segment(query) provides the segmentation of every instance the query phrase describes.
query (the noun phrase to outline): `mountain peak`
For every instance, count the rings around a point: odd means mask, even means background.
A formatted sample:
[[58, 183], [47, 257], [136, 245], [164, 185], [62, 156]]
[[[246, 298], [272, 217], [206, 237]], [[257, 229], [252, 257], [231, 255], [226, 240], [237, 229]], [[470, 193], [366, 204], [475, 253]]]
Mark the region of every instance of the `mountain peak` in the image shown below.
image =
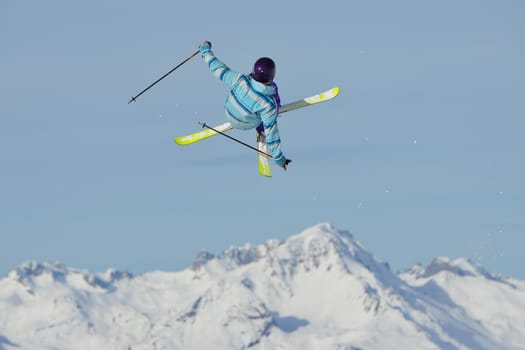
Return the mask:
[[328, 246], [337, 246], [341, 250], [345, 249], [354, 252], [359, 245], [348, 232], [339, 230], [329, 223], [322, 223], [306, 229], [300, 233], [283, 240], [271, 239], [260, 245], [256, 245], [249, 243], [239, 246], [230, 246], [221, 253], [216, 255], [204, 250], [198, 254], [192, 265], [192, 269], [195, 270], [205, 265], [210, 261], [216, 259], [225, 263], [231, 268], [250, 264], [259, 260], [275, 254], [280, 250], [287, 250], [291, 252], [295, 255], [316, 254], [321, 250], [326, 251]]
[[105, 272], [101, 274], [91, 273], [86, 271], [69, 268], [59, 262], [48, 262], [28, 261], [8, 273], [7, 278], [15, 281], [27, 287], [29, 291], [33, 288], [36, 282], [44, 280], [48, 283], [56, 283], [67, 284], [68, 281], [79, 280], [91, 287], [96, 288], [101, 288], [107, 290], [112, 288], [113, 283], [123, 279], [128, 279], [134, 276], [126, 271], [122, 271], [113, 269], [109, 269]]
[[18, 267], [12, 270], [8, 274], [8, 278], [16, 280], [20, 282], [26, 281], [43, 275], [49, 275], [55, 280], [63, 278], [68, 272], [67, 267], [59, 262], [47, 262], [27, 261]]
[[490, 273], [481, 266], [469, 259], [461, 258], [452, 259], [445, 256], [435, 258], [425, 267], [420, 264], [418, 264], [405, 272], [405, 274], [409, 275], [417, 279], [422, 278], [424, 279], [433, 277], [443, 273], [453, 274], [462, 277], [483, 277], [492, 280], [503, 281], [503, 279], [495, 275]]
[[348, 253], [353, 255], [359, 251], [366, 252], [366, 249], [359, 244], [348, 231], [340, 230], [331, 224], [327, 223], [322, 223], [306, 229], [300, 233], [292, 236], [287, 239], [284, 244], [292, 246], [302, 245], [302, 249], [306, 252], [309, 252], [315, 254], [317, 249], [321, 248], [325, 249], [334, 248], [339, 254]]
[[367, 270], [386, 282], [390, 283], [397, 278], [391, 273], [388, 264], [380, 262], [358, 242], [354, 238], [348, 231], [340, 230], [328, 223], [322, 223], [306, 229], [284, 240], [270, 240], [260, 245], [246, 244], [239, 246], [231, 246], [218, 255], [213, 254], [206, 251], [201, 251], [192, 265], [192, 270], [196, 271], [211, 263], [216, 264], [229, 271], [254, 263], [262, 261], [268, 266], [272, 266], [278, 270], [282, 270], [284, 266], [292, 275], [299, 269], [307, 271], [317, 269], [321, 266], [329, 270], [337, 266], [347, 273]]
[[453, 260], [448, 257], [442, 257], [435, 257], [426, 268], [424, 272], [424, 277], [429, 277], [435, 275], [444, 271], [452, 273], [461, 276], [472, 276], [481, 275], [481, 268], [468, 259], [459, 258]]

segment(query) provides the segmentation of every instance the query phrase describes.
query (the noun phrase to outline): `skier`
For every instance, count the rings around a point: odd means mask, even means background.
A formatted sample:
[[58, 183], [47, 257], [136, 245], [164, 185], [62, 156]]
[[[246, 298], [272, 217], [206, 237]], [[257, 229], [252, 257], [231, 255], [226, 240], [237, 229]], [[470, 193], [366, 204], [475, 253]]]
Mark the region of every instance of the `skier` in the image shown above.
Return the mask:
[[291, 161], [284, 156], [281, 150], [281, 142], [277, 125], [280, 103], [277, 86], [273, 80], [276, 70], [274, 61], [267, 57], [259, 58], [254, 64], [252, 74], [246, 75], [233, 71], [213, 55], [210, 41], [204, 41], [199, 47], [201, 56], [208, 65], [213, 74], [228, 85], [230, 89], [225, 105], [225, 114], [228, 121], [234, 128], [244, 130], [256, 128], [258, 137], [266, 136], [267, 147], [275, 162], [285, 170]]

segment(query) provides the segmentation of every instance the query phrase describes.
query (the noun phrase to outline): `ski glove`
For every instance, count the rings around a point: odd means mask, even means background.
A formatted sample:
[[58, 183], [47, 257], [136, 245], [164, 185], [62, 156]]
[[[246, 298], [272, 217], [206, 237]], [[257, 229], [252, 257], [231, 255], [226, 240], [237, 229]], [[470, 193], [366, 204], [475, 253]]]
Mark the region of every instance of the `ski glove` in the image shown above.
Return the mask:
[[290, 159], [286, 159], [284, 163], [282, 164], [277, 164], [286, 171], [287, 169], [288, 164], [292, 162], [292, 160]]
[[201, 54], [211, 49], [212, 45], [211, 42], [207, 41], [204, 41], [199, 47]]

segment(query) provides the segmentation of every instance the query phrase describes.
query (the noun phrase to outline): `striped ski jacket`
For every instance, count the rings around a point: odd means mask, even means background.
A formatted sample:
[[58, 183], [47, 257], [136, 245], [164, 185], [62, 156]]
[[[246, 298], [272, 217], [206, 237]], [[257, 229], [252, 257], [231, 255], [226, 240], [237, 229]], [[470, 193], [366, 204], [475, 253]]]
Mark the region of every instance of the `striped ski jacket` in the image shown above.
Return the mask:
[[264, 128], [268, 150], [277, 164], [281, 165], [285, 163], [286, 159], [281, 150], [281, 142], [277, 124], [277, 120], [280, 101], [277, 92], [277, 87], [275, 84], [269, 85], [265, 85], [255, 80], [248, 75], [243, 74], [233, 71], [217, 58], [214, 55], [210, 48], [206, 46], [200, 46], [201, 56], [208, 65], [213, 75], [228, 85], [230, 92], [225, 103], [225, 111], [226, 119], [231, 123], [234, 128], [243, 130], [255, 128], [262, 124]]

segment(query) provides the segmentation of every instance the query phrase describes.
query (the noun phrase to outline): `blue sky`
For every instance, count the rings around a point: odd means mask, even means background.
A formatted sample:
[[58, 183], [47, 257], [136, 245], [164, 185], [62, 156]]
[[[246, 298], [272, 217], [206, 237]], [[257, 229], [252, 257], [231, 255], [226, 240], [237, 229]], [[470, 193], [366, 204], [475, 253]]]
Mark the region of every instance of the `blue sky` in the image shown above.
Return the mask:
[[[292, 1], [267, 1], [257, 6], [249, 2], [93, 1], [80, 3], [67, 1], [6, 1], [0, 8], [0, 245], [0, 276], [26, 260], [59, 260], [69, 265], [97, 271], [114, 267], [138, 273], [154, 269], [177, 270], [188, 266], [201, 248], [216, 252], [230, 245], [286, 237], [321, 221], [347, 230], [396, 271], [441, 255], [468, 257], [495, 272], [525, 279], [525, 167], [524, 160], [525, 4], [521, 1], [337, 1], [327, 4]], [[332, 102], [288, 114], [279, 120], [285, 155], [294, 160], [286, 174], [274, 166], [272, 180], [258, 176], [256, 154], [220, 136], [186, 148], [173, 144], [172, 137], [198, 130], [200, 120], [213, 125], [224, 122], [222, 106], [228, 89], [211, 75], [200, 58], [193, 59], [129, 106], [127, 100], [195, 51], [204, 39], [213, 42], [215, 54], [235, 70], [248, 72], [256, 58], [270, 55], [278, 64], [277, 82], [284, 103], [339, 85], [342, 94]], [[253, 144], [254, 133], [235, 131], [231, 134]]]

